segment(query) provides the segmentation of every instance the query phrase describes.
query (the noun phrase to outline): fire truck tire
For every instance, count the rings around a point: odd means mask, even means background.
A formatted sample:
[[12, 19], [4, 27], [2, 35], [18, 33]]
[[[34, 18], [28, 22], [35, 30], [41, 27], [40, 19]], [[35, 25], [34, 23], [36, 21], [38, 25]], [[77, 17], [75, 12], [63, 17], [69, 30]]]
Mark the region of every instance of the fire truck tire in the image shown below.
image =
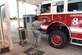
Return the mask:
[[56, 31], [52, 31], [49, 35], [48, 40], [50, 45], [55, 48], [60, 49], [66, 46], [68, 41], [67, 37], [66, 36], [63, 32], [59, 30], [54, 30]]

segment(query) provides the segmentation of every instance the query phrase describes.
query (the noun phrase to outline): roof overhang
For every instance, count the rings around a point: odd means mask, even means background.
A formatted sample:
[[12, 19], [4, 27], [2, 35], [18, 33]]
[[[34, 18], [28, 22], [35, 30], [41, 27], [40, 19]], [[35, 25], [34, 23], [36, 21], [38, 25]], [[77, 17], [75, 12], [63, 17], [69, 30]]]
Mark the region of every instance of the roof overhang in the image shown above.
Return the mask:
[[36, 5], [40, 4], [44, 1], [50, 1], [48, 0], [18, 0], [21, 1], [31, 4]]

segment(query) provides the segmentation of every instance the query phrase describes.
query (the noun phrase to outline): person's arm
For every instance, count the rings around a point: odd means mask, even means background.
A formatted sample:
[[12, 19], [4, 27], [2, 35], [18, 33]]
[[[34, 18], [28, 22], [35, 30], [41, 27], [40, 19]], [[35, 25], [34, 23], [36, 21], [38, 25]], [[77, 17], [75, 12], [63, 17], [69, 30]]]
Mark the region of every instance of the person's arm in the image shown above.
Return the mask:
[[35, 24], [34, 26], [35, 22], [35, 20], [32, 24], [31, 30], [35, 30]]

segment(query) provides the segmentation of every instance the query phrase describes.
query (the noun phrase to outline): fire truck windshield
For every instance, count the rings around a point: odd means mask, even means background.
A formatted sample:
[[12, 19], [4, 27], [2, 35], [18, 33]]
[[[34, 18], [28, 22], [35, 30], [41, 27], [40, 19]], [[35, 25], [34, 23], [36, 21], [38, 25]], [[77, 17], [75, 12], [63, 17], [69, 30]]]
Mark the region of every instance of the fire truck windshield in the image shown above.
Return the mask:
[[49, 3], [50, 4], [45, 4], [41, 6], [41, 13], [50, 13], [51, 9], [51, 4]]

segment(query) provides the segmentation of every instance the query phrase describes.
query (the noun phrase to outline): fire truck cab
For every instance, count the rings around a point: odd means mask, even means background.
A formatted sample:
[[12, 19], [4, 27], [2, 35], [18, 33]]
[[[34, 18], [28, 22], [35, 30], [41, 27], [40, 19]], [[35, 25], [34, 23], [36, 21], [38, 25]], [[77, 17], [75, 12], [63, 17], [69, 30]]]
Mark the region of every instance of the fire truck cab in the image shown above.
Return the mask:
[[72, 45], [73, 44], [77, 45], [82, 46], [82, 0], [65, 0], [63, 1], [57, 1], [59, 2], [50, 1], [44, 2], [40, 5], [39, 6], [39, 10], [38, 14], [39, 12], [38, 19], [39, 20], [46, 20], [46, 22], [44, 22], [41, 26], [41, 30], [44, 34], [45, 33], [49, 34], [48, 40], [50, 45], [55, 48], [62, 48], [66, 46], [68, 43], [69, 45], [69, 41]]

